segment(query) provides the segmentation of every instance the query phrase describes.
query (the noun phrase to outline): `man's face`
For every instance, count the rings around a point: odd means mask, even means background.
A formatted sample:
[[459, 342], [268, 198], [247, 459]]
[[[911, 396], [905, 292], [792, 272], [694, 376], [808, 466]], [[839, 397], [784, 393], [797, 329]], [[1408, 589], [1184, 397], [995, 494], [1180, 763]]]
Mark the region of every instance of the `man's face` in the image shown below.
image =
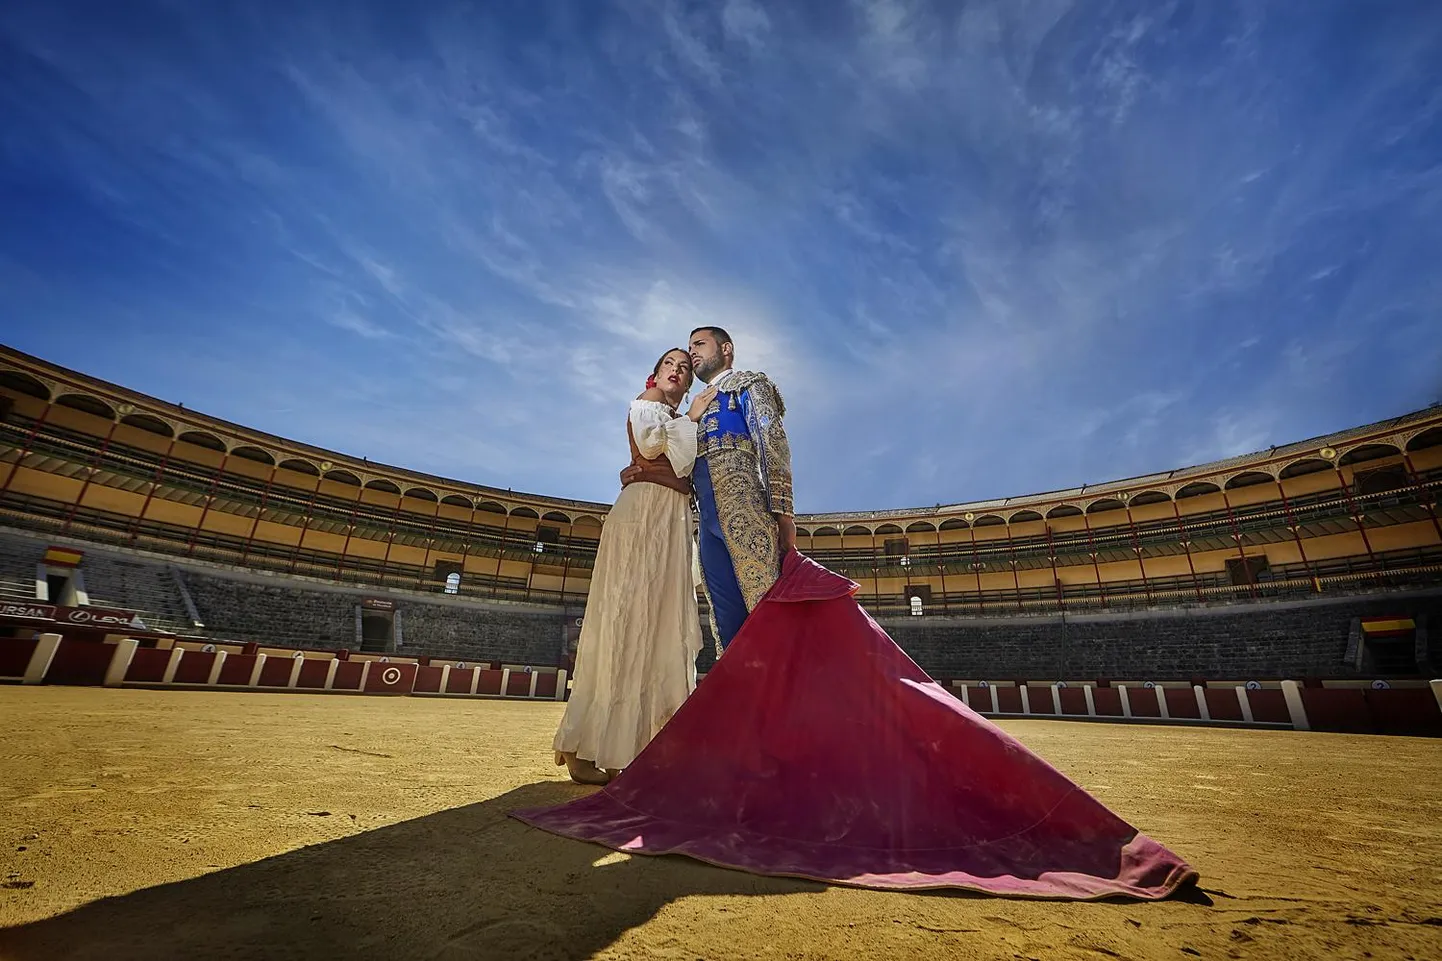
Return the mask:
[[709, 383], [714, 375], [724, 368], [727, 360], [726, 352], [718, 343], [714, 334], [709, 331], [703, 330], [698, 332], [692, 337], [689, 347], [692, 365], [695, 376]]

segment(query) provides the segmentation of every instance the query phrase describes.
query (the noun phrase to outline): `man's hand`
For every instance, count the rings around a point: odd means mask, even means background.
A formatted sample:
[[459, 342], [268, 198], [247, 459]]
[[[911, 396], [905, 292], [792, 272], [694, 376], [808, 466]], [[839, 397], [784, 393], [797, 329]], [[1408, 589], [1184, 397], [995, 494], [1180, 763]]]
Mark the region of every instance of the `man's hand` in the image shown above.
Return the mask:
[[637, 465], [631, 464], [620, 473], [621, 484], [623, 489], [638, 478], [642, 473], [642, 468]]
[[781, 554], [783, 557], [796, 548], [796, 526], [794, 516], [777, 514], [776, 518], [778, 526], [778, 540]]

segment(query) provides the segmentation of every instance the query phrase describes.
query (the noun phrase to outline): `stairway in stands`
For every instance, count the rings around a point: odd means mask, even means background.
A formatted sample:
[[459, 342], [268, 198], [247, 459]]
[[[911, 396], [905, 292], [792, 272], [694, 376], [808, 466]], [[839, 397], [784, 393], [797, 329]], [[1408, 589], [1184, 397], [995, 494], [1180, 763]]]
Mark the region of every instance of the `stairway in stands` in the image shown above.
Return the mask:
[[0, 602], [15, 601], [36, 601], [36, 570], [45, 550], [37, 542], [25, 539], [0, 536]]
[[128, 559], [87, 551], [81, 567], [85, 588], [91, 605], [137, 611], [149, 628], [183, 634], [197, 633], [187, 614], [179, 589], [169, 568], [160, 564]]

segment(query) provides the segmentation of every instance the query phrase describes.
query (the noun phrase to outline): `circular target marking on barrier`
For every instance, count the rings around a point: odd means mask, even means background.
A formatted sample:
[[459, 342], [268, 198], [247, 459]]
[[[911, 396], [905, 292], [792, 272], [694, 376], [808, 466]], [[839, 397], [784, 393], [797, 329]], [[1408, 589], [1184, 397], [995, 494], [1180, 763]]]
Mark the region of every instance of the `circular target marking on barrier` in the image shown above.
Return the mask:
[[1063, 689], [1068, 687], [1067, 682], [1061, 681], [1056, 684], [1056, 688]]
[[577, 617], [574, 622], [575, 626], [579, 628], [583, 626], [583, 618]]
[[382, 656], [379, 660], [379, 663], [388, 663], [390, 659], [386, 656]]
[[1156, 685], [1153, 681], [1146, 681], [1143, 686], [1146, 689], [1155, 689]]
[[1386, 690], [1390, 689], [1390, 683], [1385, 680], [1378, 679], [1373, 681], [1371, 685], [1373, 690]]
[[990, 687], [989, 682], [984, 680], [979, 682], [979, 687], [984, 689]]
[[1254, 680], [1246, 681], [1245, 688], [1248, 690], [1260, 690], [1262, 686], [1261, 682]]
[[463, 670], [467, 668], [466, 662], [458, 662], [455, 666], [455, 670]]
[[396, 667], [391, 667], [384, 670], [381, 676], [382, 682], [387, 685], [394, 685], [399, 682], [401, 675], [400, 669]]
[[215, 653], [217, 649], [214, 644], [205, 644], [201, 649], [203, 653]]
[[297, 651], [292, 654], [293, 659], [300, 659], [304, 657], [303, 652]]

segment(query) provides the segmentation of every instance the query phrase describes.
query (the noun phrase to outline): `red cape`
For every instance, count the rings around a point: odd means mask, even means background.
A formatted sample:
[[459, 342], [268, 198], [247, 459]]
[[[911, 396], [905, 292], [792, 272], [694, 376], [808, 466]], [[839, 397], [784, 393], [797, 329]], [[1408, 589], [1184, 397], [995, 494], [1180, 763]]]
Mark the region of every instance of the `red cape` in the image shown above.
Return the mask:
[[926, 675], [855, 602], [856, 584], [795, 553], [785, 559], [782, 576], [695, 692], [630, 766], [602, 790], [561, 806], [513, 812], [514, 817], [549, 831], [637, 854], [679, 854], [746, 871], [875, 888], [906, 889], [959, 888], [1010, 896], [1091, 899], [1117, 895], [1148, 899], [1163, 898], [1198, 876], [1182, 859], [1132, 827], [1008, 734], [970, 709]]

